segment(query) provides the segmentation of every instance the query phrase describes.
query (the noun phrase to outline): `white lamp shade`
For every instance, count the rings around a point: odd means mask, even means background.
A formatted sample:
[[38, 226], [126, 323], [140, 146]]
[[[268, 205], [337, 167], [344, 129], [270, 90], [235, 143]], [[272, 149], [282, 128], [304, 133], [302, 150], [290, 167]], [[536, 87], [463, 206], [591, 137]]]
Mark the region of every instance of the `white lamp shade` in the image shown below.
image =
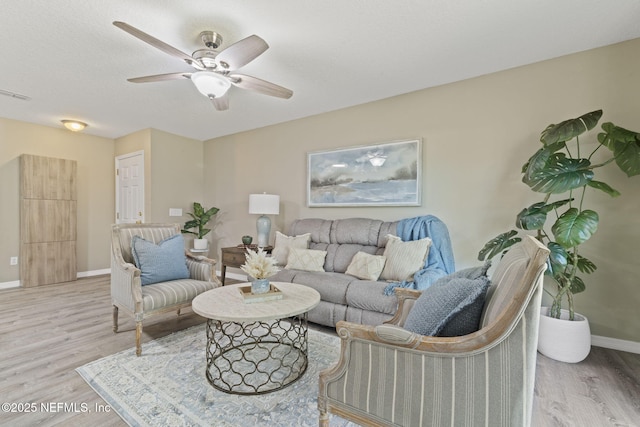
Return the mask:
[[230, 87], [231, 83], [228, 79], [214, 72], [208, 71], [199, 71], [191, 74], [191, 79], [199, 92], [208, 97], [218, 98], [224, 95]]
[[279, 195], [263, 194], [251, 194], [249, 198], [249, 214], [270, 214], [279, 215]]

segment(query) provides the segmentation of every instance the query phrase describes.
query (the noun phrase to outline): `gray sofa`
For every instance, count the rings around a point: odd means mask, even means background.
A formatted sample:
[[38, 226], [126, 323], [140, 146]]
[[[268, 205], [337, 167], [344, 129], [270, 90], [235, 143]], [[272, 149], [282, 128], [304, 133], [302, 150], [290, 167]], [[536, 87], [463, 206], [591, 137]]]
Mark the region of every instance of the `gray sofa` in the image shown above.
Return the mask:
[[[317, 290], [321, 296], [321, 303], [309, 313], [309, 320], [315, 323], [333, 327], [341, 320], [363, 324], [378, 325], [391, 318], [397, 310], [398, 301], [394, 294], [385, 295], [385, 289], [390, 284], [384, 281], [376, 281], [362, 280], [345, 273], [354, 255], [360, 251], [381, 256], [384, 252], [388, 234], [398, 235], [407, 241], [406, 231], [398, 234], [398, 226], [402, 221], [386, 222], [380, 220], [360, 218], [349, 218], [336, 220], [314, 219], [301, 219], [293, 221], [287, 235], [294, 236], [311, 233], [310, 249], [327, 251], [323, 272], [312, 272], [299, 270], [283, 269], [271, 277], [271, 281], [291, 282], [308, 286]], [[445, 225], [434, 217], [430, 217], [438, 222], [439, 230], [445, 229], [446, 242], [433, 242], [429, 255], [429, 263], [442, 257], [437, 251], [443, 250], [453, 260]], [[442, 271], [432, 268], [433, 278], [442, 276], [453, 271]]]

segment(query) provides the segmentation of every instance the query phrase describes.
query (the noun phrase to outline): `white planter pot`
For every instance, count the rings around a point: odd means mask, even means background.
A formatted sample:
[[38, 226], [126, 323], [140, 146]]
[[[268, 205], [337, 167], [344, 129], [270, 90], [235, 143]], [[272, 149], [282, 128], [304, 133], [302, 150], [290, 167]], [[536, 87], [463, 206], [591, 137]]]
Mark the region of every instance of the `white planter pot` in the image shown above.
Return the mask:
[[208, 247], [208, 243], [207, 239], [194, 239], [193, 243], [194, 247], [194, 249], [199, 250], [206, 250]]
[[586, 317], [576, 313], [573, 321], [568, 320], [569, 314], [567, 310], [561, 310], [561, 318], [559, 319], [547, 316], [550, 307], [542, 307], [541, 310], [539, 334], [538, 347], [538, 351], [542, 354], [552, 359], [569, 363], [576, 363], [582, 361], [588, 356], [591, 346], [591, 337], [589, 323]]

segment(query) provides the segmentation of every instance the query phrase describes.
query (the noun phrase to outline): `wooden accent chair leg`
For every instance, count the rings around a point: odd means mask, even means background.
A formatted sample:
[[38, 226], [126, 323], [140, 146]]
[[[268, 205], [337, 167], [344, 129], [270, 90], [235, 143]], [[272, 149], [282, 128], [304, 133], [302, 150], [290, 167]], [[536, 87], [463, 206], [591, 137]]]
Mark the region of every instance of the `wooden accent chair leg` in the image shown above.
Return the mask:
[[329, 427], [329, 417], [327, 412], [325, 411], [327, 410], [320, 410], [319, 421], [319, 427]]
[[143, 329], [142, 321], [138, 321], [140, 322], [136, 322], [136, 356], [140, 356], [142, 351], [141, 345], [142, 327]]
[[113, 332], [116, 333], [118, 332], [118, 313], [119, 309], [118, 306], [114, 305], [113, 306]]

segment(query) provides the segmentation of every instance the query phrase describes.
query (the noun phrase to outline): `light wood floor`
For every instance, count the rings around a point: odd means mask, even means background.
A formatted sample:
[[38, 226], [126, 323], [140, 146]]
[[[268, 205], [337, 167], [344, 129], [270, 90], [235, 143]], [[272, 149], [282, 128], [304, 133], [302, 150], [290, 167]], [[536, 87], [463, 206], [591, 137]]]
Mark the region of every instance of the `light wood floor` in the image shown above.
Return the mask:
[[[109, 276], [101, 276], [64, 284], [32, 288], [0, 290], [0, 401], [19, 404], [36, 403], [39, 411], [32, 413], [12, 413], [0, 412], [0, 426], [64, 425], [73, 426], [126, 426], [114, 412], [96, 412], [95, 407], [105, 404], [74, 370], [78, 366], [125, 349], [133, 349], [135, 332], [133, 319], [120, 315], [120, 331], [117, 335], [112, 332]], [[534, 408], [533, 426], [640, 426], [640, 355], [594, 347], [589, 357], [579, 365], [556, 362], [539, 355]], [[143, 343], [203, 322], [202, 318], [188, 310], [183, 316], [169, 314], [150, 318], [145, 322]], [[60, 412], [40, 412], [40, 403], [57, 403], [76, 404], [79, 411], [84, 403], [91, 413]]]

